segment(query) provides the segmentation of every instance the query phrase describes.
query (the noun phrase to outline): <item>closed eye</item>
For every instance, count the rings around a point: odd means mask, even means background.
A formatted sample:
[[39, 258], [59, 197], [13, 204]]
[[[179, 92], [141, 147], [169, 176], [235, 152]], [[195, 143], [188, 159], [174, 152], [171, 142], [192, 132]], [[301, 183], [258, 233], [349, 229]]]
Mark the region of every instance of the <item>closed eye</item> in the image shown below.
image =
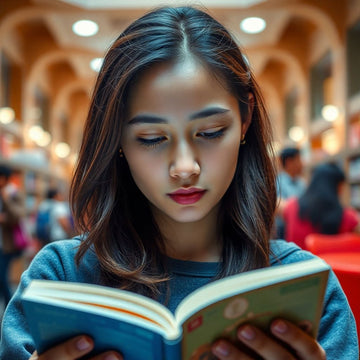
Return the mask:
[[211, 140], [219, 138], [224, 135], [226, 129], [224, 128], [217, 130], [210, 130], [199, 132], [197, 134], [198, 137], [202, 137], [202, 138]]
[[161, 144], [162, 143], [168, 139], [164, 136], [158, 136], [156, 137], [151, 137], [147, 138], [143, 137], [137, 137], [137, 141], [142, 145], [148, 147], [154, 147]]

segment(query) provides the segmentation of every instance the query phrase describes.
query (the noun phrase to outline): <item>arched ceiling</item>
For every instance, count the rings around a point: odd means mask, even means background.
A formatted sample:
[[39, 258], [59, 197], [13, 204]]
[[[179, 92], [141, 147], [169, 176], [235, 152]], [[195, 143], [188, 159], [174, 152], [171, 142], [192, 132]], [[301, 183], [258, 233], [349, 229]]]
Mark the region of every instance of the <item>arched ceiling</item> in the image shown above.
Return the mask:
[[[89, 96], [96, 74], [89, 66], [90, 60], [95, 57], [102, 57], [112, 42], [127, 25], [153, 7], [164, 4], [195, 4], [205, 8], [231, 31], [245, 52], [255, 75], [268, 94], [277, 93], [269, 96], [269, 101], [275, 98], [277, 103], [294, 84], [303, 92], [306, 87], [306, 73], [309, 66], [314, 43], [319, 44], [319, 38], [324, 46], [335, 48], [339, 47], [344, 36], [344, 21], [353, 17], [354, 9], [360, 14], [360, 8], [351, 0], [197, 0], [191, 2], [178, 0], [9, 0], [1, 0], [0, 5], [0, 47], [16, 62], [22, 65], [30, 82], [42, 81], [47, 84], [48, 90], [54, 97], [54, 103], [58, 107], [69, 102], [79, 91]], [[239, 26], [241, 20], [249, 16], [261, 16], [267, 21], [267, 28], [262, 33], [249, 35], [242, 32]], [[72, 32], [72, 24], [78, 19], [91, 19], [99, 24], [99, 32], [93, 37], [79, 37]]]
[[[95, 75], [89, 67], [89, 60], [93, 57], [97, 56], [101, 57], [114, 39], [129, 23], [152, 7], [166, 3], [189, 3], [189, 1], [177, 1], [99, 0], [13, 0], [11, 1], [2, 1], [0, 5], [0, 42], [6, 41], [11, 38], [22, 43], [23, 53], [27, 62], [35, 66], [37, 61], [41, 61], [41, 56], [47, 57], [46, 50], [65, 49], [69, 54], [68, 61], [78, 77], [90, 77]], [[345, 0], [339, 7], [339, 0], [314, 0], [310, 1], [288, 0], [204, 0], [192, 2], [206, 8], [230, 29], [241, 45], [249, 55], [251, 65], [259, 77], [267, 62], [272, 60], [271, 52], [262, 52], [262, 56], [257, 56], [257, 52], [252, 53], [251, 48], [285, 46], [302, 64], [304, 54], [314, 32], [322, 32], [336, 44], [342, 35], [338, 30], [341, 20], [335, 16], [341, 7], [342, 12], [346, 11]], [[243, 33], [239, 27], [240, 20], [248, 16], [261, 16], [266, 20], [268, 25], [265, 31], [259, 34], [251, 35]], [[89, 38], [79, 37], [73, 33], [71, 27], [74, 22], [83, 18], [94, 20], [99, 24], [100, 30], [95, 36]], [[76, 48], [76, 56], [72, 56], [73, 52]], [[78, 52], [84, 52], [81, 57]], [[29, 53], [36, 58], [29, 57]], [[303, 35], [300, 40], [299, 34]]]

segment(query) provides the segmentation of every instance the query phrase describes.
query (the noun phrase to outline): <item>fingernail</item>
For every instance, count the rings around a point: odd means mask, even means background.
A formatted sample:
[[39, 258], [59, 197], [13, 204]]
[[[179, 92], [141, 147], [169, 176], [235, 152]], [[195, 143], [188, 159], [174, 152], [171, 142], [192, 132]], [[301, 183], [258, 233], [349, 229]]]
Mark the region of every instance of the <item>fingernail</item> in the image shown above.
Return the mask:
[[220, 342], [221, 343], [217, 343], [214, 348], [213, 348], [216, 355], [221, 356], [225, 356], [225, 357], [230, 355], [230, 350], [228, 345], [224, 343]]
[[91, 344], [86, 338], [81, 338], [76, 342], [76, 346], [78, 350], [82, 351], [86, 350], [90, 348]]
[[246, 340], [254, 340], [256, 335], [254, 330], [249, 326], [244, 326], [246, 327], [241, 328], [239, 332], [240, 336]]
[[279, 333], [285, 333], [288, 329], [288, 328], [285, 322], [281, 321], [282, 320], [278, 320], [274, 322], [273, 327], [274, 331], [275, 331]]

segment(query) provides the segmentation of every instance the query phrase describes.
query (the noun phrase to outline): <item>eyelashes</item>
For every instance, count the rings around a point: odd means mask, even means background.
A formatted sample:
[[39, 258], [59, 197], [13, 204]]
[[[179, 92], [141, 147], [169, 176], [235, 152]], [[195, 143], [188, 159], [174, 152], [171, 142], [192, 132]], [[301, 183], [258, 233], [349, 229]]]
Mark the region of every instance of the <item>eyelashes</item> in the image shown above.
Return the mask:
[[[141, 145], [150, 148], [155, 147], [160, 145], [168, 140], [168, 136], [159, 136], [150, 138], [142, 137], [137, 137], [136, 139], [140, 144]], [[225, 134], [226, 128], [224, 128], [214, 131], [204, 131], [198, 132], [195, 136], [206, 141], [211, 141], [216, 140], [220, 138]]]
[[137, 139], [136, 140], [143, 146], [151, 148], [152, 147], [156, 147], [156, 146], [161, 144], [167, 140], [167, 137], [163, 136], [158, 136], [160, 137], [149, 138], [137, 137]]
[[216, 131], [209, 131], [199, 132], [197, 135], [197, 137], [200, 137], [211, 140], [214, 139], [216, 139], [222, 137], [224, 134], [226, 129], [224, 128], [221, 129]]

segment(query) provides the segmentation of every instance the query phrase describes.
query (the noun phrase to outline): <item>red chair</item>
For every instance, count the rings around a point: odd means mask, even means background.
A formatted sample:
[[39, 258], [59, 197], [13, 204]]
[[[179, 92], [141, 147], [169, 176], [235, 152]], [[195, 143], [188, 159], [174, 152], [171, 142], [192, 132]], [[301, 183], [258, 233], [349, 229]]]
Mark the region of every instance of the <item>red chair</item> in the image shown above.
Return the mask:
[[343, 252], [360, 252], [360, 234], [352, 233], [344, 233], [340, 234], [333, 235], [315, 234], [309, 234], [305, 239], [306, 249], [316, 255], [324, 253]]

